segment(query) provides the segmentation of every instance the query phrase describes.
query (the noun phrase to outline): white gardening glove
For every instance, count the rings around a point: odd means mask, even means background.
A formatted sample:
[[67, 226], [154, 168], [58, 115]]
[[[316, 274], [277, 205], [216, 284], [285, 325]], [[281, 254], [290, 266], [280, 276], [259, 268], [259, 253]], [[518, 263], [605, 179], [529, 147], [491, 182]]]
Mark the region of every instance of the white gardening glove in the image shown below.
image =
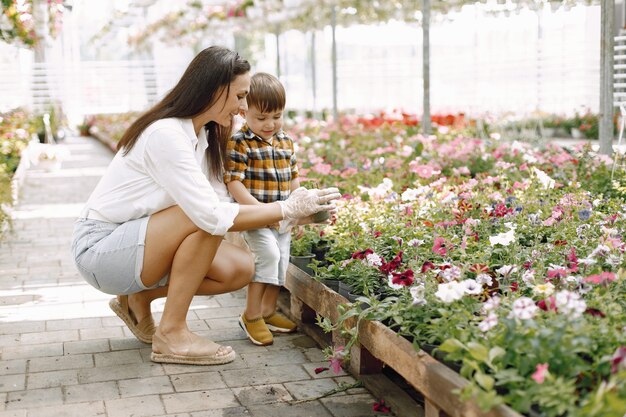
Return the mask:
[[320, 190], [316, 189], [309, 190], [303, 187], [300, 187], [292, 192], [286, 200], [278, 202], [282, 211], [283, 219], [301, 219], [323, 210], [331, 210], [335, 209], [335, 205], [329, 202], [342, 197], [337, 188], [329, 188]]
[[291, 231], [292, 228], [298, 225], [298, 220], [296, 219], [286, 219], [279, 221], [279, 228], [278, 233], [283, 234]]

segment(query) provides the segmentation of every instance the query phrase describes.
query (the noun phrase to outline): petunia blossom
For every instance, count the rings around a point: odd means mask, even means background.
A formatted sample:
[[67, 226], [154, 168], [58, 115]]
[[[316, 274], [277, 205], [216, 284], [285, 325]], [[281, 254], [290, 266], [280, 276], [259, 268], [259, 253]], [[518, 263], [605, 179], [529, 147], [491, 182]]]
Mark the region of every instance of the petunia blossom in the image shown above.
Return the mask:
[[478, 325], [479, 329], [483, 332], [486, 332], [494, 327], [498, 324], [498, 317], [494, 312], [490, 312], [486, 318]]
[[465, 288], [461, 283], [454, 281], [453, 282], [440, 284], [438, 285], [438, 289], [435, 296], [445, 303], [450, 303], [454, 301], [459, 300], [463, 297]]
[[533, 318], [538, 308], [533, 301], [533, 300], [527, 297], [521, 297], [514, 301], [512, 313], [513, 317], [523, 320], [527, 320]]
[[537, 364], [536, 367], [536, 371], [532, 374], [531, 378], [536, 382], [539, 384], [543, 384], [544, 380], [548, 373], [548, 369], [549, 365], [548, 363], [543, 363], [545, 364]]

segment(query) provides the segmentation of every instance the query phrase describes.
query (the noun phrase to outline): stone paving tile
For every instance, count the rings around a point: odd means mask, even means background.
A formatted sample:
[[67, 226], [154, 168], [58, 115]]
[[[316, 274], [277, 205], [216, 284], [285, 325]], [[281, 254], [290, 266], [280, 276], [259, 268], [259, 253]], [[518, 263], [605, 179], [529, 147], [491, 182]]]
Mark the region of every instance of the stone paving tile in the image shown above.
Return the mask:
[[162, 395], [163, 402], [168, 413], [174, 413], [198, 411], [210, 409], [218, 409], [222, 408], [235, 407], [240, 405], [237, 400], [233, 392], [229, 389], [218, 389], [214, 390], [207, 390], [191, 392]]
[[46, 331], [62, 330], [75, 329], [82, 329], [95, 328], [102, 327], [102, 320], [99, 318], [78, 318], [80, 319], [58, 320], [51, 320], [46, 322]]
[[285, 365], [283, 366], [274, 366], [270, 367], [256, 368], [252, 371], [248, 369], [238, 370], [230, 370], [222, 371], [222, 375], [226, 383], [230, 387], [234, 387], [251, 386], [263, 384], [269, 384], [282, 383], [294, 381], [310, 379], [309, 375], [305, 372], [301, 366], [297, 365]]
[[250, 416], [249, 412], [246, 408], [242, 407], [235, 407], [231, 408], [226, 408], [214, 410], [210, 410], [195, 412], [190, 413], [189, 417], [245, 417]]
[[116, 399], [120, 397], [118, 386], [116, 382], [104, 382], [100, 383], [84, 384], [68, 386], [63, 388], [66, 403], [74, 403], [94, 401], [101, 400]]
[[0, 412], [0, 417], [27, 417], [27, 410], [11, 410], [7, 411], [4, 411]]
[[248, 409], [250, 412], [251, 417], [295, 417], [334, 417], [324, 407], [323, 405], [316, 401], [314, 402], [309, 402], [292, 405], [288, 403], [277, 403], [273, 404], [249, 406]]
[[345, 370], [341, 369], [340, 373], [336, 374], [331, 370], [317, 374], [315, 372], [316, 368], [324, 367], [329, 368], [329, 361], [324, 362], [320, 362], [314, 363], [316, 362], [303, 363], [302, 365], [306, 371], [311, 377], [316, 379], [334, 377], [342, 376], [346, 376], [347, 374]]
[[[122, 327], [109, 327], [107, 328], [83, 329], [79, 330], [80, 334], [80, 339], [82, 340], [105, 339], [118, 337], [122, 337], [124, 334]], [[128, 337], [134, 337], [130, 331]]]
[[26, 322], [8, 323], [4, 323], [0, 324], [0, 334], [12, 334], [17, 333], [24, 334], [22, 333], [40, 332], [45, 331], [45, 321], [35, 321], [33, 322]]
[[28, 373], [27, 384], [27, 389], [49, 388], [78, 384], [78, 377], [76, 368], [69, 370], [65, 370], [45, 372]]
[[195, 373], [172, 375], [170, 379], [176, 391], [177, 392], [181, 392], [203, 390], [212, 390], [222, 388], [227, 388], [225, 382], [223, 381], [219, 372], [209, 372], [205, 371], [200, 373]]
[[0, 393], [0, 412], [4, 410], [5, 409], [5, 405], [7, 396], [7, 393]]
[[349, 395], [337, 397], [324, 398], [320, 400], [333, 415], [345, 417], [355, 417], [374, 416], [379, 414], [373, 411], [373, 404], [377, 401], [369, 394], [360, 394], [356, 395]]
[[294, 347], [303, 348], [313, 348], [318, 346], [313, 339], [308, 336], [304, 334], [298, 333], [294, 333], [292, 334], [281, 334], [275, 335], [273, 344], [267, 347], [269, 351], [278, 350], [282, 350], [293, 349]]
[[132, 337], [114, 338], [109, 339], [110, 346], [112, 351], [124, 350], [135, 349], [141, 349], [145, 348], [149, 349], [149, 345], [140, 341], [133, 336]]
[[26, 386], [26, 374], [13, 374], [11, 375], [7, 375], [3, 376], [0, 380], [0, 392], [19, 391], [25, 390]]
[[[291, 382], [283, 384], [285, 387], [293, 397], [293, 398], [297, 400], [310, 399], [327, 393], [338, 387], [338, 384], [332, 379], [318, 379], [316, 380], [310, 380]], [[335, 396], [346, 395], [344, 392], [332, 394]]]
[[163, 405], [158, 395], [147, 395], [147, 396], [124, 398], [105, 401], [105, 407], [107, 411], [108, 417], [126, 417], [130, 416], [137, 417], [145, 417], [157, 415], [161, 415], [166, 413]]
[[63, 345], [64, 354], [69, 355], [85, 354], [90, 353], [95, 353], [108, 352], [110, 349], [109, 341], [105, 339], [99, 339], [95, 340], [85, 340], [69, 342], [65, 342]]
[[247, 387], [234, 388], [232, 389], [240, 403], [245, 406], [257, 404], [261, 404], [291, 401], [293, 398], [283, 385], [276, 384], [270, 385], [262, 385]]
[[96, 382], [113, 381], [121, 379], [139, 378], [156, 376], [160, 376], [164, 374], [163, 369], [160, 365], [149, 363], [144, 363], [140, 364], [130, 364], [100, 368], [80, 369], [78, 373], [79, 384]]
[[243, 311], [241, 307], [226, 307], [224, 308], [209, 308], [197, 310], [196, 313], [199, 319], [211, 319], [227, 317], [238, 317], [241, 313]]
[[[338, 384], [353, 385], [356, 381], [355, 377], [350, 376], [345, 376], [341, 377], [333, 378]], [[365, 394], [369, 392], [363, 387], [358, 387], [356, 388], [351, 388], [345, 391], [348, 394]]]
[[26, 359], [18, 359], [16, 360], [0, 361], [0, 375], [5, 375], [22, 373], [26, 373]]
[[105, 367], [119, 365], [138, 363], [142, 363], [143, 361], [140, 354], [138, 350], [123, 350], [119, 351], [94, 354], [95, 364], [96, 367]]
[[[0, 335], [0, 344], [3, 348], [4, 349], [8, 347], [14, 346], [18, 346], [21, 344], [20, 339], [20, 335], [18, 334], [14, 334], [10, 335]], [[0, 349], [0, 357], [2, 353]]]
[[31, 345], [10, 346], [2, 349], [1, 355], [3, 360], [27, 358], [46, 357], [62, 355], [63, 353], [63, 343], [49, 343], [51, 344]]
[[69, 355], [38, 358], [31, 359], [29, 362], [29, 372], [37, 372], [57, 370], [85, 368], [93, 367], [93, 355], [89, 354], [79, 354], [75, 355]]
[[27, 344], [38, 344], [60, 342], [70, 341], [74, 341], [79, 340], [78, 330], [61, 330], [59, 331], [46, 331], [42, 332], [26, 333], [21, 335], [21, 342]]
[[104, 403], [101, 401], [94, 401], [94, 402], [70, 404], [66, 404], [55, 406], [29, 409], [28, 412], [27, 417], [96, 417], [105, 416], [106, 414], [104, 407]]
[[136, 378], [132, 379], [118, 380], [118, 384], [120, 393], [123, 398], [128, 397], [143, 396], [155, 394], [165, 394], [174, 392], [174, 387], [173, 387], [169, 377], [165, 376], [156, 376], [158, 377]]
[[297, 364], [306, 362], [306, 359], [303, 353], [298, 350], [292, 349], [292, 350], [264, 352], [256, 353], [252, 352], [248, 353], [242, 353], [241, 355], [244, 360], [250, 367], [271, 366], [289, 364]]
[[56, 388], [51, 388], [28, 390], [13, 392], [8, 393], [6, 405], [6, 410], [15, 409], [23, 409], [46, 406], [59, 405], [63, 403], [63, 395], [60, 387], [54, 387]]

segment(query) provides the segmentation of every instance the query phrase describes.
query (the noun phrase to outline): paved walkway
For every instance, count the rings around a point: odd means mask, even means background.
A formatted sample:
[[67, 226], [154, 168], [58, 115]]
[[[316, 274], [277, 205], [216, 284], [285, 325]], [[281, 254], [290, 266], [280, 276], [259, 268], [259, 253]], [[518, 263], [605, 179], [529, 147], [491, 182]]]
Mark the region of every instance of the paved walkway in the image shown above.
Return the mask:
[[[109, 296], [85, 284], [76, 272], [69, 253], [70, 237], [74, 219], [112, 157], [111, 152], [93, 139], [69, 138], [64, 145], [70, 152], [60, 171], [48, 172], [33, 167], [27, 171], [19, 203], [15, 208], [13, 230], [0, 245], [0, 417], [121, 416], [154, 416], [205, 417], [231, 416], [350, 417], [377, 415], [371, 410], [375, 400], [364, 388], [355, 388], [316, 400], [301, 402], [296, 401], [321, 395], [343, 383], [352, 383], [355, 379], [345, 374], [337, 376], [328, 371], [315, 375], [314, 368], [327, 365], [312, 339], [302, 334], [278, 336], [271, 347], [257, 347], [248, 342], [236, 322], [245, 302], [245, 291], [213, 297], [196, 297], [188, 316], [190, 327], [202, 335], [233, 346], [238, 355], [233, 363], [221, 366], [162, 365], [149, 361], [150, 346], [138, 341], [108, 307]], [[162, 299], [152, 303], [157, 321], [163, 306]]]

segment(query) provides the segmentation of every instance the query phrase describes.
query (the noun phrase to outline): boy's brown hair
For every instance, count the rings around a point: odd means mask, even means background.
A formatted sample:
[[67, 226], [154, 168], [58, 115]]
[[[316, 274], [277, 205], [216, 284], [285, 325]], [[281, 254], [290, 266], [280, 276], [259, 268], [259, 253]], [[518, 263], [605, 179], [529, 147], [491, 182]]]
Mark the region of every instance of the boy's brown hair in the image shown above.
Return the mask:
[[249, 107], [254, 107], [262, 113], [269, 113], [284, 110], [286, 102], [286, 94], [283, 86], [279, 80], [273, 75], [265, 73], [257, 73], [251, 77], [250, 91], [247, 97], [247, 102]]

